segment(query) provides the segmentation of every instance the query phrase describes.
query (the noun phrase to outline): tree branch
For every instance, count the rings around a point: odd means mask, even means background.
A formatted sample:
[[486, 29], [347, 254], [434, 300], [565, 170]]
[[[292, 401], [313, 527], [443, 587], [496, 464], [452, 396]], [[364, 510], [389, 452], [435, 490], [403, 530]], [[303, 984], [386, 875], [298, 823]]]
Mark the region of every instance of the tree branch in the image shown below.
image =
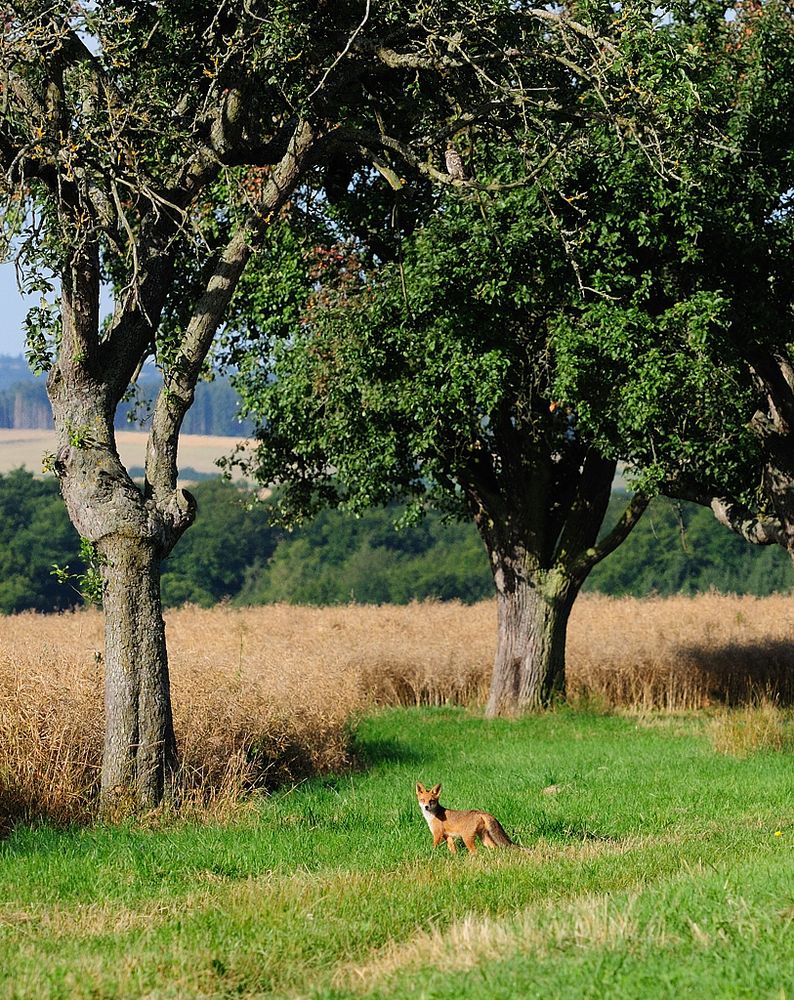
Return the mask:
[[574, 573], [586, 576], [592, 568], [618, 548], [631, 532], [648, 506], [650, 498], [640, 493], [635, 493], [624, 510], [619, 520], [607, 535], [584, 553], [575, 561], [573, 569]]
[[715, 495], [703, 488], [681, 480], [666, 483], [662, 491], [666, 496], [676, 499], [689, 501], [711, 509], [717, 521], [752, 544], [761, 545], [777, 544], [786, 547], [786, 540], [782, 525], [778, 520], [760, 515], [754, 512], [743, 503], [728, 495]]
[[171, 503], [176, 488], [178, 436], [182, 421], [193, 400], [194, 392], [202, 367], [257, 238], [267, 227], [292, 193], [299, 178], [310, 162], [317, 139], [314, 129], [307, 121], [299, 121], [296, 126], [287, 150], [267, 181], [259, 206], [259, 215], [237, 228], [214, 266], [180, 343], [180, 349], [166, 377], [155, 404], [146, 455], [146, 492], [162, 510]]
[[155, 404], [146, 455], [146, 493], [160, 505], [167, 505], [176, 488], [178, 436], [183, 419], [193, 400], [195, 388], [205, 359], [241, 274], [251, 253], [251, 231], [245, 226], [237, 230], [217, 262], [185, 332], [177, 358], [166, 375]]
[[587, 562], [608, 506], [616, 465], [615, 460], [606, 458], [593, 447], [588, 447], [582, 460], [574, 453], [566, 472], [560, 474], [555, 497], [561, 505], [559, 516], [561, 528], [558, 536], [547, 538], [553, 551], [548, 551], [545, 556], [551, 564], [558, 565], [573, 574], [583, 570], [585, 574], [589, 569]]

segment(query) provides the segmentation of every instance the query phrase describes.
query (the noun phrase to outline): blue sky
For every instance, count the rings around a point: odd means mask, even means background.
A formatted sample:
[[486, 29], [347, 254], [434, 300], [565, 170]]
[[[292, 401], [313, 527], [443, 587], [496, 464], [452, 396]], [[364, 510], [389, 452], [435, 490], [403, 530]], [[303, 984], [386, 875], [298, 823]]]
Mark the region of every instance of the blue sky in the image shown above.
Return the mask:
[[2, 263], [0, 267], [0, 355], [17, 355], [24, 352], [24, 337], [22, 327], [23, 320], [26, 310], [25, 303], [17, 289], [14, 265], [10, 263]]

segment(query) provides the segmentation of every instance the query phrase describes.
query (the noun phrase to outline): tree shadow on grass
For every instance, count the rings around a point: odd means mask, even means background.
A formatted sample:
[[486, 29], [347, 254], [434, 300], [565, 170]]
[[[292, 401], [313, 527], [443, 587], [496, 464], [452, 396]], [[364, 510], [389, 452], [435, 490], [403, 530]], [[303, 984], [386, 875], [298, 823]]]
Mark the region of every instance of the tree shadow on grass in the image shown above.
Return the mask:
[[356, 769], [365, 769], [384, 764], [414, 764], [426, 762], [427, 754], [418, 754], [414, 748], [408, 744], [392, 738], [385, 737], [369, 738], [356, 735], [351, 740], [351, 753]]

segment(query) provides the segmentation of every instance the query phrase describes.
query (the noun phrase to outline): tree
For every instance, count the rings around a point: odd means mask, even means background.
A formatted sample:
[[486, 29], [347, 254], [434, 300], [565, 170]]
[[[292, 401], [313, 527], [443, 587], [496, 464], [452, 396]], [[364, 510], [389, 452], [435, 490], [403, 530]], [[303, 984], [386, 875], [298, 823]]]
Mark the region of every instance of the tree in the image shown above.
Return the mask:
[[[647, 166], [639, 157], [601, 157], [588, 177], [587, 218], [574, 221], [579, 268], [587, 284], [609, 295], [608, 304], [593, 294], [558, 327], [556, 342], [561, 361], [560, 395], [578, 400], [580, 417], [605, 450], [631, 460], [649, 487], [710, 507], [719, 521], [754, 544], [780, 544], [794, 559], [794, 360], [791, 354], [791, 319], [794, 308], [794, 277], [790, 265], [794, 240], [794, 19], [785, 3], [737, 4], [732, 21], [714, 15], [705, 23], [678, 23], [673, 30], [698, 57], [702, 73], [701, 102], [681, 115], [693, 134], [723, 136], [722, 140], [691, 144], [674, 172], [648, 183]], [[632, 283], [607, 280], [602, 241], [590, 223], [593, 192], [609, 190], [616, 250]], [[635, 209], [642, 191], [642, 217]]]
[[[367, 4], [303, 0], [149, 3], [126, 0], [13, 0], [2, 6], [0, 162], [5, 203], [1, 221], [31, 290], [47, 291], [46, 273], [59, 279], [59, 307], [34, 310], [29, 328], [30, 359], [49, 373], [48, 388], [58, 442], [53, 464], [71, 519], [81, 536], [94, 545], [104, 574], [105, 644], [105, 737], [101, 785], [103, 804], [157, 805], [171, 785], [177, 762], [159, 587], [159, 564], [196, 516], [193, 497], [177, 485], [177, 447], [180, 428], [201, 370], [247, 261], [313, 166], [336, 156], [363, 158], [395, 184], [403, 166], [438, 182], [463, 184], [440, 167], [447, 139], [480, 122], [524, 132], [535, 117], [564, 113], [555, 91], [561, 75], [582, 72], [600, 101], [609, 72], [587, 72], [613, 59], [596, 32], [563, 12], [555, 14], [503, 3]], [[115, 410], [150, 353], [162, 369], [165, 383], [154, 404], [143, 490], [133, 483], [117, 456], [113, 424]], [[99, 297], [103, 281], [114, 290], [113, 316], [100, 326]], [[580, 65], [570, 69], [572, 47], [581, 49]]]
[[[751, 463], [763, 462], [779, 506], [785, 457], [767, 433], [784, 419], [788, 379], [782, 318], [790, 316], [788, 199], [792, 183], [783, 150], [789, 148], [790, 16], [783, 5], [736, 9], [732, 22], [711, 2], [675, 8], [648, 32], [635, 33], [639, 7], [622, 6], [620, 49], [630, 80], [624, 98], [636, 93], [647, 116], [625, 136], [608, 115], [588, 115], [570, 142], [571, 118], [563, 114], [525, 154], [524, 175], [537, 176], [531, 199], [503, 214], [480, 192], [484, 239], [475, 212], [455, 229], [454, 209], [446, 202], [391, 268], [353, 292], [359, 263], [348, 265], [334, 323], [326, 310], [304, 318], [304, 328], [276, 358], [276, 384], [258, 377], [264, 450], [287, 458], [285, 464], [264, 455], [265, 474], [288, 479], [295, 511], [321, 501], [351, 505], [388, 501], [395, 487], [421, 497], [429, 488], [466, 501], [488, 547], [500, 602], [500, 640], [489, 709], [546, 702], [563, 676], [561, 646], [570, 605], [599, 550], [592, 525], [601, 523], [611, 460], [622, 454], [645, 467], [676, 454], [675, 477], [646, 472], [627, 524], [632, 524], [644, 496], [660, 488], [689, 497], [745, 480]], [[765, 460], [742, 427], [742, 416], [760, 378], [767, 388]], [[748, 516], [734, 501], [714, 500], [725, 518], [755, 538], [773, 538], [773, 522]], [[749, 224], [764, 240], [745, 244], [732, 312], [720, 283], [735, 268], [733, 252]], [[755, 335], [752, 364], [740, 375], [747, 317], [770, 349], [759, 357]], [[782, 139], [772, 143], [772, 111], [786, 104]], [[511, 211], [537, 230], [516, 244]], [[488, 168], [472, 146], [468, 174], [487, 178]], [[724, 339], [715, 365], [714, 334], [734, 324], [735, 336]], [[741, 195], [732, 199], [731, 180], [738, 164], [743, 170]], [[516, 281], [516, 261], [540, 262]], [[754, 311], [756, 302], [774, 300], [774, 308], [762, 317]], [[503, 176], [484, 191], [511, 187]], [[474, 349], [466, 339], [465, 329], [478, 330]], [[537, 369], [522, 376], [522, 362]]]
[[[575, 276], [538, 187], [507, 189], [491, 196], [443, 197], [386, 264], [369, 266], [343, 245], [315, 249], [316, 263], [306, 277], [320, 288], [309, 296], [303, 321], [275, 346], [275, 364], [243, 364], [237, 385], [260, 424], [255, 470], [263, 482], [280, 482], [277, 504], [283, 519], [292, 524], [328, 504], [361, 513], [371, 505], [411, 499], [415, 515], [435, 507], [451, 517], [473, 519], [485, 545], [497, 595], [499, 635], [488, 712], [493, 715], [544, 705], [564, 689], [565, 636], [571, 607], [590, 570], [628, 534], [647, 503], [641, 494], [632, 498], [613, 531], [598, 541], [616, 467], [578, 431], [574, 414], [553, 401], [554, 357], [549, 345], [549, 320], [578, 297]], [[511, 167], [501, 156], [501, 180], [509, 185]]]
[[57, 485], [53, 479], [37, 479], [22, 468], [0, 476], [0, 613], [10, 613], [28, 610], [46, 611], [66, 609], [80, 602], [80, 596], [73, 590], [60, 584], [53, 572], [53, 564], [74, 568], [78, 554], [79, 541], [71, 525], [58, 495]]
[[[734, 22], [712, 1], [677, 6], [650, 21], [639, 4], [590, 11], [600, 39], [626, 70], [626, 88], [610, 98], [642, 111], [619, 129], [599, 81], [589, 90], [575, 70], [559, 82], [561, 108], [521, 149], [526, 200], [513, 213], [535, 231], [521, 243], [509, 207], [502, 218], [487, 194], [511, 191], [514, 179], [477, 151], [476, 132], [468, 134], [466, 176], [475, 178], [484, 237], [475, 211], [457, 225], [449, 201], [395, 254], [382, 226], [372, 241], [373, 217], [355, 217], [357, 187], [343, 189], [354, 204], [348, 232], [371, 251], [369, 259], [345, 261], [345, 250], [326, 248], [313, 279], [323, 281], [323, 270], [341, 265], [341, 284], [327, 302], [321, 294], [275, 356], [275, 384], [267, 367], [242, 370], [250, 400], [262, 399], [262, 475], [287, 479], [292, 515], [322, 502], [352, 506], [389, 501], [396, 489], [420, 499], [446, 492], [443, 505], [467, 504], [488, 547], [500, 602], [500, 640], [489, 711], [545, 702], [562, 682], [562, 639], [572, 600], [602, 550], [595, 540], [616, 456], [638, 454], [623, 444], [642, 424], [646, 453], [672, 418], [702, 425], [696, 441], [677, 430], [666, 438], [688, 463], [720, 468], [736, 480], [752, 461], [753, 442], [724, 430], [736, 427], [749, 390], [730, 367], [731, 345], [723, 352], [727, 363], [717, 367], [702, 347], [720, 320], [723, 298], [700, 272], [681, 277], [692, 260], [711, 260], [716, 249], [698, 246], [711, 193], [728, 192], [737, 148], [730, 108], [747, 92], [762, 102], [769, 61], [741, 52], [751, 15], [739, 4]], [[624, 367], [641, 367], [646, 396], [626, 394], [619, 366], [595, 365], [618, 342]], [[645, 497], [660, 487], [660, 478], [646, 473], [615, 540], [635, 521]], [[659, 334], [683, 338], [688, 354], [647, 349]], [[573, 114], [571, 96], [603, 98], [601, 113]], [[771, 15], [769, 38], [785, 50], [786, 12]], [[723, 219], [722, 246], [730, 247], [730, 223], [740, 217]], [[356, 285], [379, 259], [386, 267]], [[758, 203], [758, 186], [750, 184], [747, 202]], [[717, 406], [724, 396], [730, 400], [727, 419]], [[739, 114], [739, 129], [757, 127]], [[689, 419], [693, 398], [702, 412]], [[473, 346], [464, 331], [478, 330]], [[516, 496], [527, 497], [516, 513]]]
[[188, 602], [208, 607], [224, 599], [235, 597], [241, 589], [251, 566], [267, 562], [276, 548], [278, 533], [268, 523], [267, 506], [257, 503], [251, 492], [218, 478], [197, 484], [193, 490], [197, 506], [197, 517], [191, 531], [183, 535], [163, 566], [162, 579], [163, 603], [168, 606]]

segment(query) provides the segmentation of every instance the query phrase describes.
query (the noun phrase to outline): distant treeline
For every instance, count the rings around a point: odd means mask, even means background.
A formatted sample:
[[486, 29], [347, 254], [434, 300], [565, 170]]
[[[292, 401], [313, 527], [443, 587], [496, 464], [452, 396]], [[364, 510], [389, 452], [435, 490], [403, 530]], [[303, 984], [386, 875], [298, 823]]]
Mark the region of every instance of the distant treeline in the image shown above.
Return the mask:
[[[52, 425], [52, 416], [43, 378], [31, 374], [21, 358], [0, 357], [0, 427], [16, 429], [49, 429]], [[239, 398], [227, 379], [218, 377], [213, 382], [200, 382], [196, 389], [195, 399], [183, 422], [183, 433], [245, 437], [253, 431], [250, 422], [238, 420]], [[159, 381], [156, 374], [145, 371], [138, 383], [133, 398], [121, 403], [116, 413], [115, 424], [118, 429], [134, 429], [140, 426], [147, 426], [151, 404], [159, 388]]]
[[[399, 510], [376, 510], [359, 519], [334, 511], [325, 513], [291, 534], [269, 525], [267, 501], [252, 503], [253, 495], [218, 479], [197, 484], [193, 489], [199, 505], [198, 519], [163, 565], [163, 597], [167, 606], [190, 602], [205, 606], [227, 599], [240, 604], [283, 602], [307, 604], [366, 603], [402, 603], [421, 598], [454, 599], [472, 602], [492, 595], [492, 585], [486, 555], [472, 524], [445, 524], [434, 514], [415, 527], [398, 531], [392, 526]], [[691, 594], [711, 589], [762, 596], [792, 589], [792, 569], [779, 547], [754, 548], [717, 524], [708, 510], [657, 499], [625, 544], [593, 571], [586, 588], [614, 595]], [[79, 544], [52, 479], [36, 479], [27, 471], [17, 470], [0, 477], [0, 612], [59, 610], [81, 603], [78, 593], [52, 576], [53, 563], [80, 574]], [[614, 497], [611, 515], [617, 517], [622, 498]]]

